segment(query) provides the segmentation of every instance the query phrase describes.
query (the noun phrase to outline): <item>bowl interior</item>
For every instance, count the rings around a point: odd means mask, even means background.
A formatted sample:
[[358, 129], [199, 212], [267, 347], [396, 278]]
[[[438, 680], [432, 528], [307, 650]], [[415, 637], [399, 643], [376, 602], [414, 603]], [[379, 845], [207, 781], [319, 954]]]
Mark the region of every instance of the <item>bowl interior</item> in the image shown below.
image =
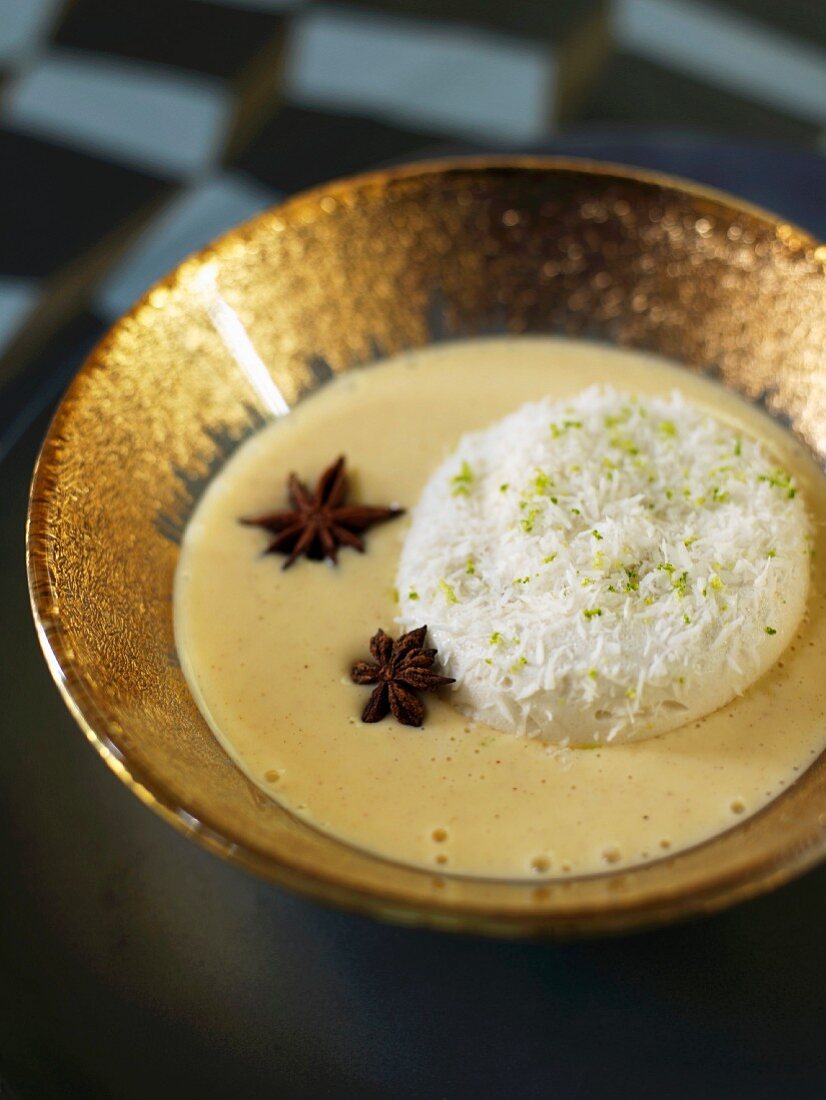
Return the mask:
[[795, 228], [722, 196], [649, 175], [574, 162], [491, 160], [419, 167], [347, 180], [299, 197], [235, 230], [176, 269], [115, 326], [86, 363], [63, 401], [45, 442], [33, 484], [28, 541], [30, 583], [36, 620], [51, 669], [84, 731], [119, 775], [149, 804], [199, 839], [252, 870], [325, 899], [401, 920], [504, 933], [576, 932], [636, 925], [722, 904], [789, 876], [822, 854], [826, 834], [826, 764], [819, 760], [788, 792], [755, 817], [702, 846], [641, 868], [543, 885], [460, 879], [402, 867], [351, 848], [293, 818], [244, 777], [215, 741], [191, 698], [176, 660], [170, 598], [181, 534], [201, 489], [235, 446], [267, 419], [284, 412], [332, 376], [399, 351], [448, 338], [522, 332], [586, 337], [657, 352], [742, 394], [788, 424], [822, 461], [826, 453], [826, 249]]

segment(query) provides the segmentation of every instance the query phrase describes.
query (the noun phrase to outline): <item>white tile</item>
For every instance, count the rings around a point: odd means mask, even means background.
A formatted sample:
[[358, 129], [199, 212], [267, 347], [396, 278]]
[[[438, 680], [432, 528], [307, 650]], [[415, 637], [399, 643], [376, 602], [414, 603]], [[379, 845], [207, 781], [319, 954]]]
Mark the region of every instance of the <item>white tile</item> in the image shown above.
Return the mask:
[[34, 52], [52, 23], [62, 0], [0, 0], [0, 63], [9, 64], [21, 61]]
[[7, 347], [33, 307], [39, 296], [37, 285], [33, 280], [19, 279], [0, 275], [0, 355]]
[[615, 7], [615, 30], [620, 44], [642, 55], [745, 97], [818, 124], [826, 123], [826, 52], [760, 26], [756, 21], [696, 0], [617, 0]]
[[205, 245], [217, 235], [278, 201], [279, 195], [238, 175], [223, 173], [185, 190], [173, 198], [97, 290], [94, 305], [104, 318], [111, 320], [123, 313], [155, 282], [187, 255]]
[[307, 106], [359, 111], [423, 130], [503, 142], [531, 141], [546, 133], [552, 113], [553, 59], [544, 46], [471, 29], [401, 18], [322, 8], [310, 10], [296, 20], [287, 75], [289, 99]]
[[5, 95], [4, 121], [7, 125], [99, 155], [167, 176], [180, 176], [199, 171], [212, 163], [221, 150], [228, 124], [230, 103], [220, 82], [193, 74], [117, 59], [62, 50], [50, 53], [11, 83]]

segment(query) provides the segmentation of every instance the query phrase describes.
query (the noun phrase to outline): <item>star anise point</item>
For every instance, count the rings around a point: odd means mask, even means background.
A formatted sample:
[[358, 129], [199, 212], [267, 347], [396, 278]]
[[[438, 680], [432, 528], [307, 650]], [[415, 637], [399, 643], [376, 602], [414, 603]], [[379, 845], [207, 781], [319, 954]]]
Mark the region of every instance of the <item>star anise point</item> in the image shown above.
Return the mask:
[[437, 691], [440, 687], [456, 682], [453, 678], [440, 675], [433, 670], [437, 650], [424, 647], [428, 627], [422, 626], [406, 633], [395, 641], [380, 628], [371, 639], [369, 646], [374, 662], [358, 661], [352, 666], [351, 679], [359, 685], [375, 685], [362, 714], [362, 721], [366, 723], [378, 722], [390, 712], [402, 725], [421, 726], [427, 711], [416, 693], [422, 691]]
[[312, 492], [295, 472], [291, 472], [287, 481], [288, 509], [242, 518], [240, 522], [245, 525], [261, 527], [272, 536], [265, 553], [287, 555], [281, 569], [289, 569], [301, 555], [313, 560], [326, 560], [335, 566], [340, 547], [349, 547], [361, 553], [366, 550], [362, 535], [373, 526], [393, 519], [403, 514], [405, 509], [394, 506], [386, 507], [346, 503], [348, 484], [345, 455], [341, 455], [324, 470]]

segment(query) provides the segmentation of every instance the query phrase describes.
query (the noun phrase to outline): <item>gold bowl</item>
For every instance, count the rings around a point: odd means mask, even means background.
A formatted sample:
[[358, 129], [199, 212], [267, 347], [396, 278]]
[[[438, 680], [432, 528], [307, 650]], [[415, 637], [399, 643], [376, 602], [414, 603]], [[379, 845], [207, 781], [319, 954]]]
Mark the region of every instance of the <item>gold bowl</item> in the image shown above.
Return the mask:
[[707, 843], [643, 867], [543, 884], [454, 878], [395, 864], [346, 845], [296, 819], [247, 780], [218, 745], [190, 696], [175, 655], [170, 601], [180, 536], [202, 487], [235, 446], [268, 417], [275, 401], [289, 408], [331, 377], [388, 354], [447, 338], [499, 333], [552, 333], [586, 337], [660, 353], [761, 405], [789, 426], [822, 462], [826, 447], [826, 248], [795, 227], [724, 195], [654, 174], [572, 160], [490, 158], [427, 164], [345, 180], [305, 193], [239, 227], [179, 266], [112, 328], [79, 372], [53, 420], [34, 474], [28, 529], [28, 570], [34, 613], [46, 659], [73, 715], [113, 771], [143, 800], [188, 836], [257, 874], [330, 903], [407, 923], [504, 935], [570, 935], [631, 928], [710, 911], [777, 885], [813, 864], [826, 853], [826, 761], [819, 759], [789, 790], [757, 815]]

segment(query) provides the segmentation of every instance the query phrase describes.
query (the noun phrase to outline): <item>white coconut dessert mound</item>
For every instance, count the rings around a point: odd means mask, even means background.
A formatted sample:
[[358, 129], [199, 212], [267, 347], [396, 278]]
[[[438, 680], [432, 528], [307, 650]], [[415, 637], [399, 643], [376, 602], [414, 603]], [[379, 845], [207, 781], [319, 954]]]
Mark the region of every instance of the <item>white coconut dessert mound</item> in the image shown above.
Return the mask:
[[641, 398], [594, 386], [571, 399], [530, 403], [482, 431], [468, 434], [431, 477], [415, 509], [397, 572], [401, 625], [408, 629], [427, 623], [445, 672], [457, 680], [452, 700], [465, 714], [504, 731], [571, 745], [626, 741], [657, 735], [714, 711], [742, 692], [774, 663], [792, 638], [804, 612], [809, 580], [808, 518], [793, 481], [760, 443], [673, 393], [670, 398]]

